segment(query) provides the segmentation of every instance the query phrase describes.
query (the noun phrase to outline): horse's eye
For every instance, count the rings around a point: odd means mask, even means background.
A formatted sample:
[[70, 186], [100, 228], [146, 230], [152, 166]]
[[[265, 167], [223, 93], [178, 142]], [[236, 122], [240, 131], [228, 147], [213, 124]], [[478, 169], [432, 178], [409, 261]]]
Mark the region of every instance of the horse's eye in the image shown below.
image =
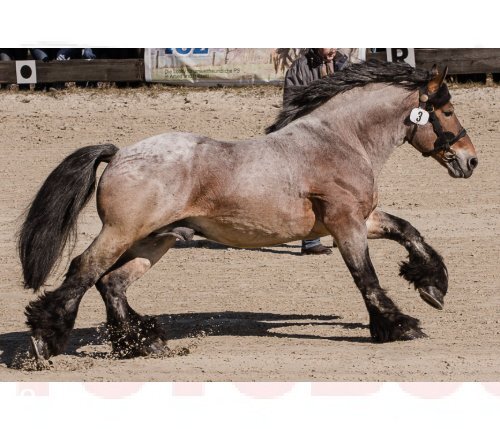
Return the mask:
[[454, 112], [452, 111], [445, 111], [444, 114], [447, 118], [448, 117], [452, 116]]

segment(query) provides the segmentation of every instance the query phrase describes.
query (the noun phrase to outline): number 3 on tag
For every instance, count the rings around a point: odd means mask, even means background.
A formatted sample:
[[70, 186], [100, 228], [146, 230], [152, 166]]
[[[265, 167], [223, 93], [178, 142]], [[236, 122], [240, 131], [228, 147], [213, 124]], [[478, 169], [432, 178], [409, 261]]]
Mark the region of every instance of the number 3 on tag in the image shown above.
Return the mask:
[[425, 110], [421, 108], [414, 108], [411, 112], [410, 117], [410, 121], [418, 125], [424, 125], [428, 122], [429, 118], [429, 113]]

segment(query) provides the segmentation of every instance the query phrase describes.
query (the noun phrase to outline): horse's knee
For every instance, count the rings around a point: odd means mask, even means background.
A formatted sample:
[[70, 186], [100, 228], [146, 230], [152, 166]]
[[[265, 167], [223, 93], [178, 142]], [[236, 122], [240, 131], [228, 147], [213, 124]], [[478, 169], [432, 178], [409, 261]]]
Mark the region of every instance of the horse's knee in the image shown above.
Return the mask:
[[137, 258], [132, 261], [130, 261], [129, 274], [130, 277], [136, 279], [143, 275], [144, 274], [150, 269], [152, 265], [150, 261], [148, 259], [144, 258]]

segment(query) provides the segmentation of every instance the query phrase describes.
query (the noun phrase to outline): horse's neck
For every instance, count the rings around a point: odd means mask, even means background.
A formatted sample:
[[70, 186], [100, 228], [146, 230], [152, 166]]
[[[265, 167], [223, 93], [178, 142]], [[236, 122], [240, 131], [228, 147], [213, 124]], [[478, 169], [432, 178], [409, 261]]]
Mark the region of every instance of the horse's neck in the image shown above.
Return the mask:
[[412, 105], [416, 103], [413, 97], [404, 88], [379, 84], [375, 84], [351, 90], [330, 100], [318, 114], [327, 116], [326, 122], [331, 124], [331, 130], [334, 135], [347, 135], [359, 141], [355, 142], [363, 148], [371, 162], [375, 174], [377, 177], [383, 166], [395, 149], [402, 144], [406, 133], [405, 119], [408, 115]]

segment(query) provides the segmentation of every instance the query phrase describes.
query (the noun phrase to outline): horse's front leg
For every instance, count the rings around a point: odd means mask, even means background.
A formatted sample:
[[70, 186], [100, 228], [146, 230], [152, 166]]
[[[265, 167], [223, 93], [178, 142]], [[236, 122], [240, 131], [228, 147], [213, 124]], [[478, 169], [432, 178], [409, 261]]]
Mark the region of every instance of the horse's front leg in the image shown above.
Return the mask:
[[448, 273], [442, 258], [432, 247], [427, 244], [417, 229], [405, 220], [376, 209], [367, 220], [368, 238], [384, 238], [396, 241], [405, 247], [409, 253], [409, 262], [401, 262], [400, 275], [415, 286], [423, 300], [435, 308], [442, 309], [444, 304], [444, 296], [447, 292], [448, 286]]
[[342, 210], [325, 207], [324, 223], [334, 237], [343, 258], [356, 284], [362, 295], [370, 317], [370, 332], [374, 342], [386, 342], [400, 340], [408, 340], [425, 337], [419, 326], [418, 320], [402, 313], [381, 287], [369, 255], [366, 224], [363, 216], [351, 207]]

